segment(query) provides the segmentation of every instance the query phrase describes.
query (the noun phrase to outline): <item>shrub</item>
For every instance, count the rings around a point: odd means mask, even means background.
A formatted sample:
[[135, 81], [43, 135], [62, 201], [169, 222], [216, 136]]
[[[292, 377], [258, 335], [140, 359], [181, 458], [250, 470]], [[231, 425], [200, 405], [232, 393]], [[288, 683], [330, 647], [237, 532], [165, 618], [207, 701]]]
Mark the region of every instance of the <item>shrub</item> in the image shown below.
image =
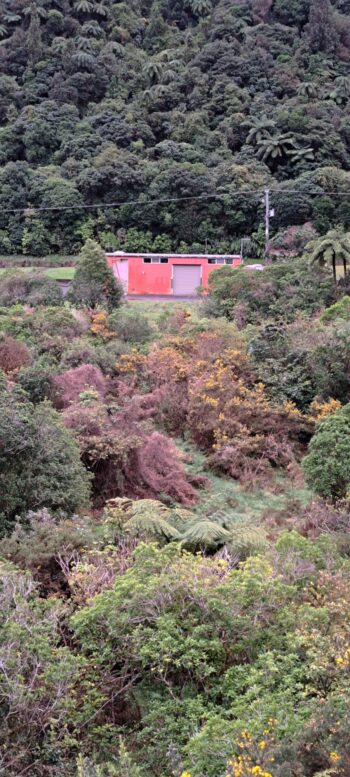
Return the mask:
[[70, 434], [64, 427], [57, 412], [47, 402], [36, 406], [29, 402], [22, 393], [15, 390], [2, 390], [0, 394], [0, 532], [3, 533], [14, 521], [17, 516], [23, 516], [30, 510], [36, 510], [46, 507], [56, 514], [71, 514], [87, 503], [89, 492], [89, 477], [81, 463], [77, 446]]
[[62, 297], [60, 289], [56, 281], [51, 280], [41, 273], [15, 271], [9, 271], [0, 276], [0, 305], [8, 307], [20, 303], [34, 307], [42, 305], [52, 305], [57, 306], [62, 305]]
[[303, 462], [306, 479], [310, 486], [322, 497], [335, 501], [347, 496], [350, 482], [350, 403], [340, 410], [328, 416], [317, 425], [316, 432], [309, 445], [309, 451]]
[[94, 472], [94, 481], [93, 486], [96, 503], [101, 507], [106, 500], [121, 495], [138, 498], [162, 498], [167, 501], [178, 501], [185, 505], [194, 503], [197, 499], [197, 493], [187, 477], [175, 446], [167, 437], [137, 421], [136, 406], [126, 403], [125, 408], [104, 405], [95, 398], [91, 397], [91, 401], [84, 403], [73, 403], [63, 412], [66, 425], [75, 435], [80, 447], [82, 458], [88, 469]]
[[38, 358], [30, 365], [21, 369], [16, 380], [22, 388], [27, 394], [31, 402], [36, 404], [47, 399], [52, 399], [54, 393], [53, 388], [52, 378], [57, 370], [56, 364], [44, 356]]
[[0, 368], [7, 374], [11, 373], [30, 363], [31, 359], [30, 351], [25, 344], [10, 337], [0, 337]]
[[122, 341], [133, 344], [142, 344], [147, 342], [152, 338], [153, 331], [146, 317], [138, 314], [134, 311], [123, 308], [123, 309], [112, 314], [109, 318], [109, 327], [115, 331], [117, 335]]
[[235, 269], [226, 267], [215, 270], [210, 274], [208, 299], [204, 301], [204, 311], [209, 316], [225, 316], [231, 320], [235, 320], [240, 327], [244, 327], [247, 323], [254, 323], [270, 317], [276, 319], [281, 318], [285, 321], [293, 321], [300, 311], [304, 311], [308, 316], [318, 312], [323, 306], [332, 304], [336, 300], [337, 291], [329, 278], [311, 271], [300, 261], [296, 261], [291, 264], [287, 263], [269, 266], [262, 272], [248, 273], [242, 268]]
[[327, 323], [339, 318], [342, 319], [349, 320], [350, 316], [350, 295], [345, 295], [335, 303], [324, 311], [321, 316], [321, 321]]
[[78, 401], [80, 394], [88, 388], [92, 388], [97, 392], [97, 396], [104, 397], [106, 390], [106, 381], [101, 371], [97, 366], [89, 364], [85, 364], [67, 371], [53, 378], [52, 383], [55, 397], [54, 404], [58, 409], [67, 407], [73, 402]]

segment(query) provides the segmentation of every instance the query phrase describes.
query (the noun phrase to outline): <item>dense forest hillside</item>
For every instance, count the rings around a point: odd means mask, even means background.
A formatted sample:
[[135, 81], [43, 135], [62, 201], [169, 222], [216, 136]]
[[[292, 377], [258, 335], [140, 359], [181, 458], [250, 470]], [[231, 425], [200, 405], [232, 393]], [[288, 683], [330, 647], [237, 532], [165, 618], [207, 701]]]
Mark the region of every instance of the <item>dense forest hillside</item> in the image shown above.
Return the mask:
[[[350, 0], [36, 0], [0, 0], [0, 777], [350, 777], [350, 71]], [[235, 251], [245, 237], [246, 254], [259, 259], [264, 250], [264, 189], [270, 190], [272, 239], [266, 264], [212, 267], [207, 287], [186, 302], [128, 299], [106, 260], [106, 248], [133, 250]], [[52, 267], [56, 254], [79, 254], [73, 267]], [[65, 298], [54, 278], [68, 279], [72, 282]]]
[[[255, 234], [257, 250], [262, 216], [261, 194], [268, 185], [275, 210], [274, 232], [309, 222], [322, 234], [335, 224], [350, 226], [350, 0], [131, 0], [127, 3], [110, 0], [1, 0], [0, 5], [0, 165], [0, 252], [39, 255], [56, 251], [76, 252], [87, 237], [96, 237], [104, 247], [135, 249], [205, 248], [225, 251], [235, 247], [239, 238]], [[82, 207], [112, 203], [112, 208]]]

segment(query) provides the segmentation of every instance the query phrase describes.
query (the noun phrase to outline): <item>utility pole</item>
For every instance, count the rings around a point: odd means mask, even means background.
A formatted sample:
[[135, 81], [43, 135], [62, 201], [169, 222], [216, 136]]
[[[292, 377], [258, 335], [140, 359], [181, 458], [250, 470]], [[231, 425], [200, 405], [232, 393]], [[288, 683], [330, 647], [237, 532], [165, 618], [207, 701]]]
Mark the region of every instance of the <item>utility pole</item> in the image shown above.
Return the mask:
[[265, 191], [265, 195], [264, 199], [265, 205], [265, 250], [264, 255], [265, 261], [268, 261], [269, 253], [270, 231], [270, 214], [271, 216], [270, 207], [270, 189], [266, 188]]

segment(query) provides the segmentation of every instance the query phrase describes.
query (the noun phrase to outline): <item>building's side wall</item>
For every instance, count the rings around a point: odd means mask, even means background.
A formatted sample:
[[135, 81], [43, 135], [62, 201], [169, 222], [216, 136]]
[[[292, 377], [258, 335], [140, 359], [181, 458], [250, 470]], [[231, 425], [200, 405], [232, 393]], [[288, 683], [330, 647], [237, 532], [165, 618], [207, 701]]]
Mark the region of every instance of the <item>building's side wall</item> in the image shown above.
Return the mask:
[[[172, 286], [173, 266], [175, 264], [201, 266], [201, 283], [203, 287], [207, 286], [210, 273], [222, 265], [211, 264], [204, 258], [169, 256], [168, 263], [164, 264], [152, 264], [144, 263], [142, 256], [129, 256], [128, 259], [128, 293], [142, 295], [171, 295], [173, 292]], [[107, 255], [107, 260], [112, 269], [120, 261], [120, 257], [111, 255]], [[233, 266], [240, 265], [240, 259], [233, 261]]]
[[168, 295], [172, 293], [171, 282], [171, 265], [170, 261], [166, 264], [150, 264], [144, 263], [142, 257], [131, 257], [129, 260], [130, 264], [129, 273], [129, 294], [152, 295]]

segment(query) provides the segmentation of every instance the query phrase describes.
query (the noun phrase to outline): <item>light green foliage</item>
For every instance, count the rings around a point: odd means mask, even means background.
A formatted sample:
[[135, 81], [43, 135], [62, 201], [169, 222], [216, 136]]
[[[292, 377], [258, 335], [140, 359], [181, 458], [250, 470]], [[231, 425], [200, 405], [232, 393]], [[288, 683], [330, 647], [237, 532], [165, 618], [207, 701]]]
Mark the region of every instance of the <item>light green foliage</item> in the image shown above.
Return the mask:
[[308, 454], [303, 463], [305, 474], [310, 486], [319, 494], [325, 498], [329, 498], [334, 500], [345, 497], [348, 492], [350, 481], [350, 404], [326, 418], [318, 424], [315, 435], [311, 441]]
[[350, 317], [350, 296], [345, 295], [338, 301], [333, 305], [328, 308], [322, 313], [321, 317], [321, 321], [326, 323], [331, 322], [335, 320], [340, 319], [348, 321]]
[[138, 312], [133, 308], [128, 306], [122, 308], [109, 316], [108, 324], [110, 329], [115, 331], [119, 339], [133, 345], [146, 343], [151, 339], [154, 332], [147, 317]]

